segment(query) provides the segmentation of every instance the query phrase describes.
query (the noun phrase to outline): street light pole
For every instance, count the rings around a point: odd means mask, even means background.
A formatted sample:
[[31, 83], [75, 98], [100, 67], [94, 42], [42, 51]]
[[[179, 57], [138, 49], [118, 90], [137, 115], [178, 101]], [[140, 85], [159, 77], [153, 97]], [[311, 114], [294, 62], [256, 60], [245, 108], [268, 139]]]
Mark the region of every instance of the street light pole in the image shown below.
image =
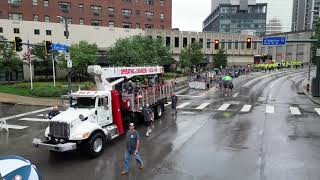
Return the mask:
[[[69, 33], [68, 28], [68, 17], [66, 16], [64, 16], [65, 26], [65, 30], [66, 42], [68, 46]], [[71, 98], [71, 68], [69, 67], [67, 67], [68, 71], [68, 93]], [[66, 52], [64, 53], [69, 53], [69, 50]]]

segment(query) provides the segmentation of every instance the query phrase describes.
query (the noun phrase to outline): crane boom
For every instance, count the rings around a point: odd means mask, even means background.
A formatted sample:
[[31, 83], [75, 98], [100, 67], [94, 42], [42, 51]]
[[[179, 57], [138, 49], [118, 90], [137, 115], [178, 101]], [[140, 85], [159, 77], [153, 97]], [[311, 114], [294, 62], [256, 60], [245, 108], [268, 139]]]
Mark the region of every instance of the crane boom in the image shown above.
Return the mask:
[[[123, 81], [124, 77], [129, 78], [133, 77], [134, 76], [149, 75], [160, 74], [164, 72], [164, 68], [162, 66], [146, 67], [110, 67], [102, 68], [101, 66], [97, 65], [91, 65], [93, 66], [88, 66], [88, 73], [94, 76], [98, 90], [112, 90], [112, 86]], [[122, 78], [110, 83], [108, 80], [106, 80], [110, 78]]]

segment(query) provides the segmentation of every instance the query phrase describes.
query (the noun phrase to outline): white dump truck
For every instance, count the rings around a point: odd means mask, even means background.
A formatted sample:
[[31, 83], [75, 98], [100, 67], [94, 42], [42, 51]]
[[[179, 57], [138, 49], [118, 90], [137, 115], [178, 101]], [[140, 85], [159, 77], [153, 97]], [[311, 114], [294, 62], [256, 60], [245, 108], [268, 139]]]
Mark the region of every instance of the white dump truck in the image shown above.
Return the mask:
[[141, 87], [139, 93], [120, 90], [116, 90], [115, 87], [121, 85], [124, 80], [137, 76], [150, 76], [159, 75], [164, 72], [164, 68], [159, 66], [153, 67], [111, 67], [103, 68], [97, 65], [88, 67], [88, 73], [93, 76], [96, 83], [96, 90], [92, 91], [84, 91], [80, 90], [71, 94], [71, 98], [70, 105], [67, 109], [51, 119], [48, 126], [45, 131], [45, 137], [41, 139], [34, 138], [33, 143], [36, 147], [46, 148], [52, 151], [64, 152], [79, 149], [92, 157], [96, 157], [102, 154], [105, 148], [106, 141], [115, 139], [124, 134], [128, 124], [134, 122], [141, 120], [143, 108], [147, 105], [154, 110], [155, 118], [159, 118], [163, 115], [164, 105], [171, 94], [173, 89], [171, 83], [157, 83], [152, 86]]

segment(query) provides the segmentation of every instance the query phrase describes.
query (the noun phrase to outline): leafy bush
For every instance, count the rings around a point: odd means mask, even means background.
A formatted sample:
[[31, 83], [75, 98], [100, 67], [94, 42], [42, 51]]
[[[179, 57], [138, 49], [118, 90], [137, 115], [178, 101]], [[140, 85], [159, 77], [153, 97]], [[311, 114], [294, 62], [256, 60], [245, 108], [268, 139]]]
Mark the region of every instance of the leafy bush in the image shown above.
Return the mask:
[[31, 89], [31, 93], [33, 96], [42, 97], [58, 97], [67, 93], [67, 89], [65, 88], [59, 87], [48, 86], [44, 87], [37, 87], [32, 90]]

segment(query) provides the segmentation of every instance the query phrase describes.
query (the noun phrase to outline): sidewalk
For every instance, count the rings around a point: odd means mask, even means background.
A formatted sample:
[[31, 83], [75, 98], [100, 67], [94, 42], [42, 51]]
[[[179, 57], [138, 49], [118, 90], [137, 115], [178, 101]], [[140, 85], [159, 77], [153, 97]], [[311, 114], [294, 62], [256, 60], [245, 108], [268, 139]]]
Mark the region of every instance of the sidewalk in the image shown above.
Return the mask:
[[302, 87], [303, 91], [308, 98], [313, 102], [320, 105], [320, 97], [313, 97], [311, 93], [311, 83], [310, 85], [310, 89], [309, 93], [306, 89], [307, 83], [308, 85], [308, 81], [306, 78], [302, 83]]
[[[31, 97], [14, 95], [12, 94], [0, 93], [0, 103], [8, 103], [24, 105], [41, 106], [62, 106], [61, 101], [59, 98], [55, 99], [45, 98], [35, 98]], [[187, 77], [181, 77], [176, 79], [177, 83], [179, 83], [187, 80]], [[173, 79], [171, 80], [166, 80], [166, 82], [170, 83], [175, 80]]]

